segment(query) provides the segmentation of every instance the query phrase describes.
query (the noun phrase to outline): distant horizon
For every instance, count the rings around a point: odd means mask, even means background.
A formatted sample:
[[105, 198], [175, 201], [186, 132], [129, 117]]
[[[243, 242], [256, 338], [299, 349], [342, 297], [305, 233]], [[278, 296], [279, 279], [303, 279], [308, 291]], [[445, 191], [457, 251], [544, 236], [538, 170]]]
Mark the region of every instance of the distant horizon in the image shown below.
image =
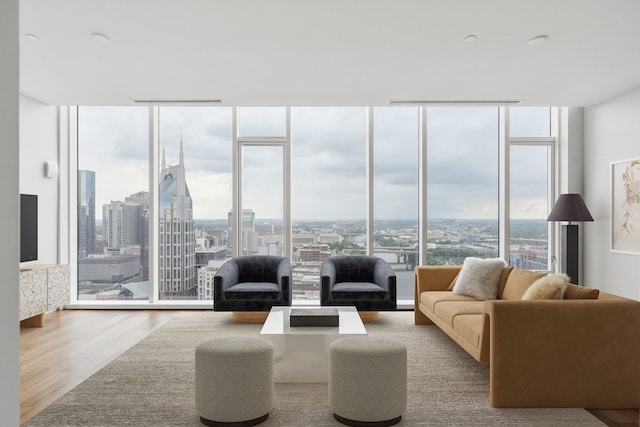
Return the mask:
[[[292, 219], [292, 223], [301, 222], [365, 222], [365, 219]], [[500, 220], [493, 218], [432, 218], [427, 221], [492, 221], [498, 222]], [[418, 223], [418, 219], [401, 219], [383, 218], [374, 220], [374, 222], [413, 222]], [[194, 222], [228, 222], [228, 219], [216, 218], [202, 218], [198, 219], [194, 219]], [[513, 222], [520, 221], [538, 221], [547, 222], [547, 219], [537, 218], [512, 218], [509, 220]], [[264, 218], [256, 218], [255, 221], [266, 222], [282, 222], [282, 219]], [[102, 218], [96, 218], [96, 223], [104, 221]]]

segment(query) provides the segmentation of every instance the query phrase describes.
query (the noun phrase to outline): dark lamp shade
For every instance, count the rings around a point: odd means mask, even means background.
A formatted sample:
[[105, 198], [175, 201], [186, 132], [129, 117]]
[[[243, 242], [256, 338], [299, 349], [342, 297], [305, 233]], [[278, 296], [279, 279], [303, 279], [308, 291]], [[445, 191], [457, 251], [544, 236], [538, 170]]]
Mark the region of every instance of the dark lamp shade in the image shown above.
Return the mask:
[[580, 194], [572, 193], [568, 194], [561, 194], [555, 204], [546, 221], [594, 221], [583, 200]]

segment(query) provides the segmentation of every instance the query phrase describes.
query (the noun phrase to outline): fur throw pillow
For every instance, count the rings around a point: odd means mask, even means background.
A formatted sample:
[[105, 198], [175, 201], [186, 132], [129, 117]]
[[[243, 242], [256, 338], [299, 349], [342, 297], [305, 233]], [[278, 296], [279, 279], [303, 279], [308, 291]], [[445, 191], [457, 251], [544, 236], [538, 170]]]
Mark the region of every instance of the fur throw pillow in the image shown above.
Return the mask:
[[480, 300], [488, 300], [497, 299], [498, 293], [498, 287], [501, 275], [504, 268], [507, 264], [504, 260], [499, 258], [489, 259], [484, 259], [468, 257], [464, 261], [452, 291], [455, 294], [470, 296]]
[[558, 273], [556, 274], [550, 274], [533, 282], [525, 292], [522, 298], [524, 300], [539, 300], [562, 299], [570, 279], [565, 273]]

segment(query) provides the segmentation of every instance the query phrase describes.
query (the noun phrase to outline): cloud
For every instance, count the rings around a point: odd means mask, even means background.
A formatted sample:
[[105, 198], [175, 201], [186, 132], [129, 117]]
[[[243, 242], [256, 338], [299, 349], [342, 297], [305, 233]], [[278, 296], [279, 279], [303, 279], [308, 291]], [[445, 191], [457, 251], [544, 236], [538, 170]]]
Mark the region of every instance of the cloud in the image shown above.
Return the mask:
[[[318, 108], [314, 107], [292, 107], [292, 215], [294, 219], [361, 219], [366, 216], [367, 114], [363, 107]], [[442, 108], [428, 109], [427, 184], [427, 206], [429, 216], [435, 218], [496, 218], [498, 206], [498, 108]], [[228, 107], [161, 107], [160, 112], [159, 139], [167, 164], [177, 164], [182, 138], [187, 180], [193, 198], [194, 218], [224, 218], [231, 207], [232, 137], [232, 109]], [[80, 107], [79, 134], [79, 168], [96, 171], [98, 206], [148, 188], [148, 109], [144, 107]], [[374, 112], [374, 214], [376, 218], [415, 219], [418, 214], [418, 109], [403, 107], [375, 107]], [[254, 209], [258, 217], [282, 217], [283, 167], [282, 147], [244, 146], [242, 154], [243, 207]], [[546, 148], [518, 146], [511, 149], [511, 187], [513, 212], [523, 218], [546, 214]], [[246, 136], [285, 136], [285, 108], [251, 108], [239, 109], [240, 134]]]

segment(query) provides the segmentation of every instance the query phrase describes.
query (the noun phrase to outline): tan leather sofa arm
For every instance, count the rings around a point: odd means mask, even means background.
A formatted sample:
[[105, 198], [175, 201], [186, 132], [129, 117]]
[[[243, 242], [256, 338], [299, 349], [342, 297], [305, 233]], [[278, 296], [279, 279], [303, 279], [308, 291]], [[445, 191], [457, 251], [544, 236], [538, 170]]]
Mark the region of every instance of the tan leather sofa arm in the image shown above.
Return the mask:
[[485, 311], [490, 317], [490, 393], [491, 405], [495, 407], [567, 407], [609, 409], [614, 408], [640, 408], [640, 317], [640, 302], [612, 300], [573, 300], [529, 301], [497, 300], [485, 302]]
[[462, 266], [448, 266], [416, 266], [414, 270], [414, 324], [418, 325], [433, 324], [433, 322], [424, 315], [419, 309], [419, 301], [421, 293], [427, 291], [445, 291], [449, 286], [460, 270]]

